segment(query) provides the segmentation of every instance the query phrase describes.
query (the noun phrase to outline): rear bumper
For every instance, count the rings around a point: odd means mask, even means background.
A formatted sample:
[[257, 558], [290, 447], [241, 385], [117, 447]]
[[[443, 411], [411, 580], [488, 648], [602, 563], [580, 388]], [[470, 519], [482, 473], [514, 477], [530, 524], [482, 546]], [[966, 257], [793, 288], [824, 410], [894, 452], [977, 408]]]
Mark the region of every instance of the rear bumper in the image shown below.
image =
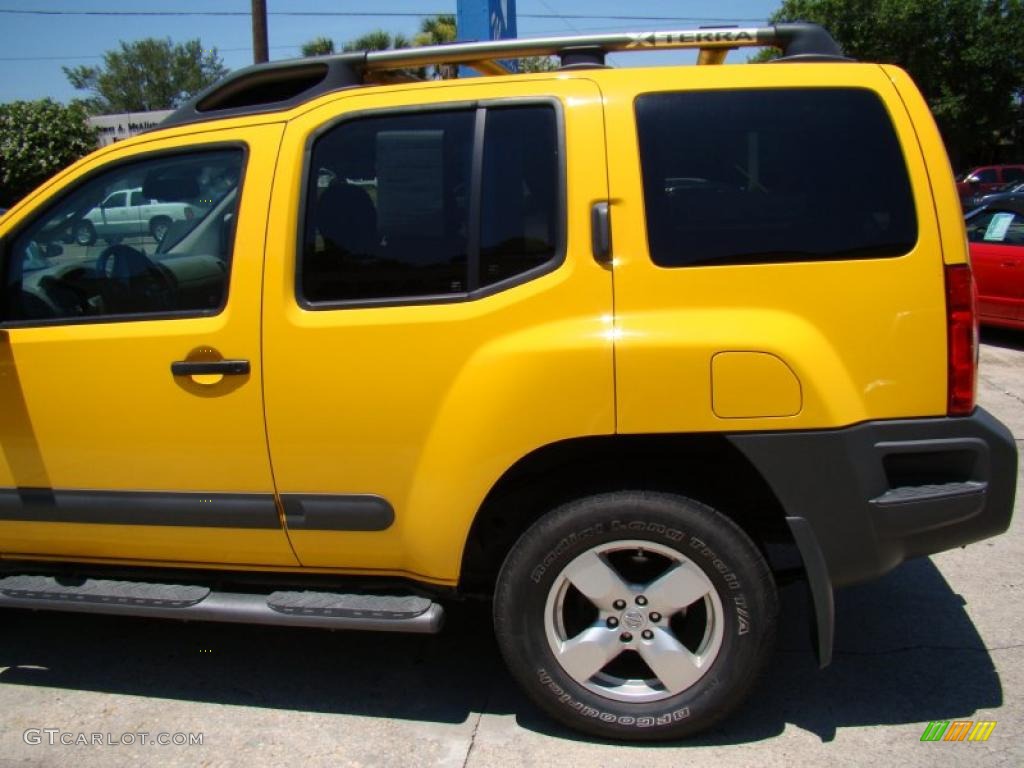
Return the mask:
[[785, 510], [805, 560], [817, 559], [832, 587], [862, 582], [880, 576], [908, 558], [935, 553], [997, 535], [1009, 527], [1013, 509], [1017, 469], [1017, 448], [1009, 429], [980, 407], [971, 416], [868, 422], [839, 430], [737, 434], [729, 437], [766, 479]]

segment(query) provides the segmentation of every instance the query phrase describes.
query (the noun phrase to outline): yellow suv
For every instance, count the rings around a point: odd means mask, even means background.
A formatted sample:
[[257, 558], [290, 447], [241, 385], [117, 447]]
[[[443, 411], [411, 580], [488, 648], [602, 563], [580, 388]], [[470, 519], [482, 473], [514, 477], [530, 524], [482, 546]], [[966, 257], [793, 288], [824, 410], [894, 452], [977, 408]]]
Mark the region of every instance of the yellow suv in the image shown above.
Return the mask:
[[[904, 560], [1002, 533], [1011, 521], [1017, 457], [1012, 435], [974, 402], [977, 346], [972, 282], [956, 189], [942, 142], [923, 99], [901, 69], [849, 61], [820, 27], [802, 25], [518, 40], [333, 56], [252, 67], [231, 75], [173, 114], [159, 129], [95, 152], [33, 192], [0, 222], [0, 606], [384, 631], [438, 632], [445, 601], [493, 595], [496, 635], [513, 674], [540, 707], [576, 729], [615, 739], [677, 738], [708, 726], [740, 703], [770, 655], [777, 621], [778, 550], [797, 552], [812, 595], [820, 662], [831, 659], [834, 588], [879, 576]], [[607, 53], [695, 47], [701, 67], [608, 68]], [[778, 45], [778, 63], [718, 67], [731, 47]], [[441, 62], [476, 68], [482, 77], [420, 83], [409, 72]], [[510, 74], [506, 61], [533, 55], [561, 56], [559, 71]], [[139, 206], [113, 206], [128, 190], [165, 212], [158, 236]]]

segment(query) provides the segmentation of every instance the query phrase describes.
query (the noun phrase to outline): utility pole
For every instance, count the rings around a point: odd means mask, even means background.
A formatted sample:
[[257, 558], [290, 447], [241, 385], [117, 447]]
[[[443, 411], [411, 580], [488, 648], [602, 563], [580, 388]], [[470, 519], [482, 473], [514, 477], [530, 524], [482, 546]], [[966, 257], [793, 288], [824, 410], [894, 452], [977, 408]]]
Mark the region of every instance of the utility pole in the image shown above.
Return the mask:
[[267, 27], [266, 0], [252, 0], [252, 13], [253, 55], [254, 63], [263, 63], [268, 61], [268, 46]]

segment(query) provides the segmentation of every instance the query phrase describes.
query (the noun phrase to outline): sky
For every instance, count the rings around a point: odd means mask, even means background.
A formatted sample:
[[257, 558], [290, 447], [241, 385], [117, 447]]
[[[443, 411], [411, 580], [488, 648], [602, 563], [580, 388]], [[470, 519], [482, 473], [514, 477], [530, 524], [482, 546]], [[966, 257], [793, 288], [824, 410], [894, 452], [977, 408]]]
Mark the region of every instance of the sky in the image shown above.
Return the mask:
[[[0, 103], [21, 99], [51, 98], [64, 102], [89, 95], [72, 89], [61, 67], [102, 64], [102, 53], [118, 47], [120, 41], [132, 41], [150, 37], [170, 37], [175, 43], [199, 37], [204, 47], [216, 47], [229, 70], [252, 64], [250, 0], [0, 0]], [[782, 0], [647, 0], [623, 4], [622, 0], [517, 0], [519, 37], [554, 34], [689, 28], [707, 24], [732, 23], [747, 27], [764, 21], [779, 5]], [[274, 60], [298, 57], [301, 44], [317, 36], [331, 37], [338, 47], [345, 41], [378, 28], [412, 37], [423, 16], [455, 12], [457, 0], [267, 0], [270, 58]], [[615, 66], [693, 61], [694, 53], [619, 55], [610, 59]], [[177, 12], [175, 16], [123, 16], [130, 11]], [[233, 16], [187, 15], [187, 13], [234, 12]], [[281, 15], [301, 13], [349, 13], [366, 15]], [[85, 12], [115, 12], [120, 15], [79, 15]], [[740, 61], [746, 57], [743, 52], [731, 54], [731, 60]], [[10, 13], [19, 9], [37, 13]]]

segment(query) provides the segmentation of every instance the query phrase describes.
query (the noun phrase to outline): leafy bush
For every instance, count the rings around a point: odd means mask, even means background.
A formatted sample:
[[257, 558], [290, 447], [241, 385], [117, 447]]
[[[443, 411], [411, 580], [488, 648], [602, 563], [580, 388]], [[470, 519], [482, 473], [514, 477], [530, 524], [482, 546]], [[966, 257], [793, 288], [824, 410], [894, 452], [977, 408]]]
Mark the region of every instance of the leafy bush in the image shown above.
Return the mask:
[[86, 110], [79, 102], [66, 106], [49, 99], [36, 101], [17, 101], [0, 105], [0, 206], [8, 207], [52, 175], [96, 148], [97, 142], [96, 130], [86, 124]]

